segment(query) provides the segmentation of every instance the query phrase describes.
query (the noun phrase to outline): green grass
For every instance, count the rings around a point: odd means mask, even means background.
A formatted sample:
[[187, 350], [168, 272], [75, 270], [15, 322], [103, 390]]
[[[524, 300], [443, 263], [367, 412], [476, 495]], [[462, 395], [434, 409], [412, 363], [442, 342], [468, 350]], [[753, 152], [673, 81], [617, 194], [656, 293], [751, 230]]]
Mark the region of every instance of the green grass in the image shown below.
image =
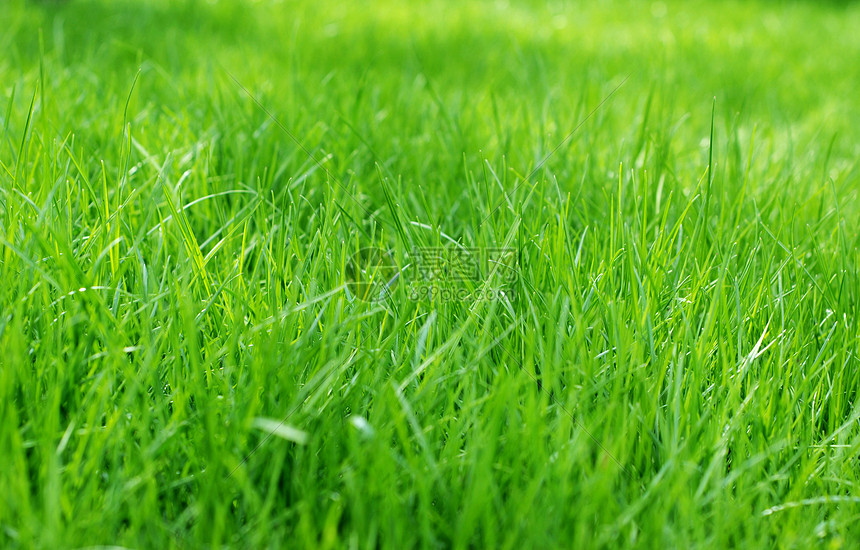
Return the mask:
[[[858, 241], [860, 5], [831, 2], [453, 2], [97, 1], [41, 2], [0, 2], [0, 140], [0, 548], [167, 547], [472, 548], [852, 548], [860, 541], [860, 373]], [[465, 284], [469, 290], [505, 290], [505, 298], [487, 301], [410, 299], [408, 283], [421, 247], [454, 247], [452, 240], [473, 251], [506, 248], [519, 276], [511, 285], [497, 273]], [[404, 271], [382, 300], [362, 301], [349, 292], [354, 254], [377, 246]]]

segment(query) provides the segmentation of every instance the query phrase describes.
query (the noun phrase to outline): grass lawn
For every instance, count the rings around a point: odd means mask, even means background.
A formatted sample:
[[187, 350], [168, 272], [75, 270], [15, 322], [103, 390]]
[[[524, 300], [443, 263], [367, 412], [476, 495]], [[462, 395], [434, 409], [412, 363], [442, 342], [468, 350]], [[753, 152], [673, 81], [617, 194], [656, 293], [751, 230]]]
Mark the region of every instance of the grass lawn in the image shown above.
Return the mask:
[[860, 62], [860, 4], [810, 1], [396, 1], [6, 0], [0, 6], [0, 548], [509, 548], [857, 548], [860, 543], [860, 235]]

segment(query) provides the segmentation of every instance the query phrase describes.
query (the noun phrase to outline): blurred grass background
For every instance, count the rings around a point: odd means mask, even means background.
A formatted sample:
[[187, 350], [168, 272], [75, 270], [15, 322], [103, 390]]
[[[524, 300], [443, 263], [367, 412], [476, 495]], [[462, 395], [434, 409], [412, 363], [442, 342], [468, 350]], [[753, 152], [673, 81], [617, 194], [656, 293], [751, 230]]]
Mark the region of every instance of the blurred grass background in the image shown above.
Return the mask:
[[[49, 548], [109, 544], [131, 547], [461, 547], [851, 547], [857, 535], [857, 278], [858, 162], [860, 151], [860, 5], [848, 2], [569, 2], [97, 1], [35, 2], [14, 0], [0, 3], [2, 270], [0, 347], [0, 448], [11, 466], [0, 473], [0, 546]], [[410, 304], [393, 311], [328, 295], [343, 284], [345, 259], [363, 242], [408, 251], [408, 244], [428, 244], [413, 225], [400, 237], [398, 220], [420, 222], [469, 246], [518, 246], [526, 300], [513, 308]], [[287, 419], [309, 436], [263, 438], [260, 419]], [[585, 118], [586, 122], [526, 186], [518, 183]], [[326, 173], [238, 86], [231, 74], [325, 166]], [[708, 193], [702, 191], [710, 156], [716, 160]], [[520, 368], [495, 346], [502, 340], [515, 352]], [[755, 362], [745, 359], [770, 342], [772, 352]]]

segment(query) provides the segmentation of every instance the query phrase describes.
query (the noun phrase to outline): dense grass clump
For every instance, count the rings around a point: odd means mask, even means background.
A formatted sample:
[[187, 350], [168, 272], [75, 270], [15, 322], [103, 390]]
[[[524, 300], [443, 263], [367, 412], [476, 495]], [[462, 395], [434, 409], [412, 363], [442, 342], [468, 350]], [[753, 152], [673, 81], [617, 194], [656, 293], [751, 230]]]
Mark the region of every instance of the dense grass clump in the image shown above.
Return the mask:
[[[0, 124], [0, 548], [130, 547], [537, 548], [854, 547], [860, 539], [860, 416], [858, 203], [860, 6], [835, 2], [428, 2], [73, 1], [0, 3]], [[427, 252], [481, 264], [475, 275], [458, 278], [450, 261], [436, 266], [435, 280], [460, 294], [418, 293]]]

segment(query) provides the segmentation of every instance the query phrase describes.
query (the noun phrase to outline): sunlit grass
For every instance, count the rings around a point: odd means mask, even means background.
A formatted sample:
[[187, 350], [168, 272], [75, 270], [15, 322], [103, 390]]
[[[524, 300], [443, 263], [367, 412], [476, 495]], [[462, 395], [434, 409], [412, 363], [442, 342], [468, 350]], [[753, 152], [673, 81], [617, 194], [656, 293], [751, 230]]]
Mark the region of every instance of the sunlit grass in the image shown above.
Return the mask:
[[[74, 1], [1, 3], [0, 66], [0, 275], [0, 548], [152, 547], [490, 548], [617, 547], [853, 547], [858, 539], [860, 458], [858, 331], [858, 202], [860, 10], [852, 4], [800, 2], [427, 2], [429, 3]], [[502, 248], [519, 276], [510, 286], [499, 273], [463, 285], [505, 298], [480, 301], [414, 300], [408, 292], [419, 250], [458, 245], [475, 252]], [[401, 270], [379, 300], [361, 301], [349, 290], [357, 252], [375, 246]]]

